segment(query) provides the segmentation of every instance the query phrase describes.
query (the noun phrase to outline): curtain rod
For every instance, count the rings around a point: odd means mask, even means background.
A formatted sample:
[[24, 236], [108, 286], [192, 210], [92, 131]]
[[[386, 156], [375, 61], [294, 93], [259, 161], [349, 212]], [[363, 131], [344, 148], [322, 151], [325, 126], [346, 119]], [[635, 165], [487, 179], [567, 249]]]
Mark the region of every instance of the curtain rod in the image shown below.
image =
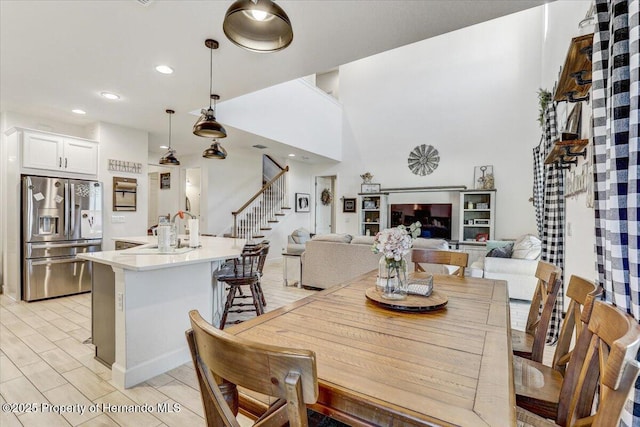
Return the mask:
[[381, 188], [380, 192], [387, 193], [417, 192], [425, 192], [448, 191], [458, 191], [467, 190], [467, 187], [463, 185], [459, 185], [457, 186], [443, 186], [421, 187], [411, 187], [389, 188]]

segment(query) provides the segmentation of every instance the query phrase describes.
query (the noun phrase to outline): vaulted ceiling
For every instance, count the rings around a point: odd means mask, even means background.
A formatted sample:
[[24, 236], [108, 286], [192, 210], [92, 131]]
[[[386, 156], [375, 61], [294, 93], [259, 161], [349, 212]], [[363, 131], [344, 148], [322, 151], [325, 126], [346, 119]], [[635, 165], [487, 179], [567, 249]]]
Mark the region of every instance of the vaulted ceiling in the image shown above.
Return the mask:
[[[166, 107], [176, 110], [173, 120], [173, 146], [184, 153], [200, 153], [209, 142], [190, 133], [196, 118], [190, 112], [208, 105], [209, 77], [209, 50], [203, 45], [206, 38], [218, 39], [221, 47], [213, 53], [213, 90], [225, 100], [279, 83], [334, 68], [342, 64], [481, 22], [543, 4], [544, 0], [495, 1], [481, 0], [398, 0], [376, 1], [354, 0], [317, 0], [277, 1], [293, 22], [294, 40], [291, 46], [280, 52], [268, 54], [253, 53], [239, 48], [226, 39], [222, 31], [222, 21], [231, 1], [177, 0], [60, 1], [2, 0], [0, 4], [0, 106], [3, 110], [49, 118], [80, 125], [103, 121], [150, 131], [152, 147], [168, 139]], [[230, 129], [227, 147], [255, 143], [250, 134]], [[162, 75], [153, 69], [160, 64], [167, 64], [176, 70], [172, 75]], [[105, 90], [121, 95], [119, 101], [109, 101], [99, 95]], [[78, 117], [70, 111], [79, 107], [88, 113]]]

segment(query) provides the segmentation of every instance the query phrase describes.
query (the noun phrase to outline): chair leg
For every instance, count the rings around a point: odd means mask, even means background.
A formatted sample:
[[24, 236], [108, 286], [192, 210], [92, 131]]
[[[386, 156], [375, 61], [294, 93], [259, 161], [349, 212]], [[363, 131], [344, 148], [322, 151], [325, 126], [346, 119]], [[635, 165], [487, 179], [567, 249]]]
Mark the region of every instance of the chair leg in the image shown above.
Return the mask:
[[261, 286], [261, 282], [259, 281], [257, 284], [257, 289], [259, 293], [263, 308], [264, 307], [268, 306], [267, 305], [263, 291]]
[[253, 303], [256, 311], [257, 316], [264, 314], [264, 310], [261, 299], [260, 295], [260, 291], [258, 290], [258, 286], [259, 286], [258, 282], [254, 282], [256, 283], [252, 283], [250, 287], [251, 289], [253, 299]]
[[231, 286], [227, 295], [227, 300], [226, 300], [224, 308], [222, 317], [220, 323], [220, 330], [224, 329], [226, 322], [227, 317], [237, 290], [237, 286]]

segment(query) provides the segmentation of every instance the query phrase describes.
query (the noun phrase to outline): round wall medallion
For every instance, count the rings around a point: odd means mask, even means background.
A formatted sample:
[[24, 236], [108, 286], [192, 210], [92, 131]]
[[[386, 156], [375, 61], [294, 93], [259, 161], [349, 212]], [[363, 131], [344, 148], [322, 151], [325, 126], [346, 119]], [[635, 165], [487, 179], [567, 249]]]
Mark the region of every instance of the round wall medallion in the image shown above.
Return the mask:
[[437, 168], [440, 158], [438, 151], [431, 145], [421, 144], [423, 145], [416, 146], [410, 153], [408, 159], [408, 167], [416, 175], [424, 176], [433, 172]]

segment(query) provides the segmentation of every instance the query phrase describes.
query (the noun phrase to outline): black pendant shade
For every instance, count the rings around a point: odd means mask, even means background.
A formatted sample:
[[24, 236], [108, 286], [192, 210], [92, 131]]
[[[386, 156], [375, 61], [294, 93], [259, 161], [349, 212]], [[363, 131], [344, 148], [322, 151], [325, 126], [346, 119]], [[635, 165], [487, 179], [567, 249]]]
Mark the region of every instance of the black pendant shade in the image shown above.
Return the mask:
[[282, 8], [270, 0], [237, 0], [227, 10], [223, 24], [223, 30], [228, 39], [235, 44], [250, 51], [267, 53], [281, 50], [290, 45], [293, 39], [293, 31], [289, 18]]
[[225, 138], [227, 135], [226, 131], [223, 126], [216, 121], [213, 108], [209, 107], [208, 109], [202, 109], [200, 117], [193, 127], [193, 133], [198, 136], [213, 138]]
[[227, 155], [227, 152], [221, 145], [218, 141], [214, 140], [210, 147], [206, 149], [203, 153], [202, 157], [209, 159], [226, 159]]
[[167, 149], [167, 152], [163, 155], [159, 161], [159, 164], [164, 165], [180, 165], [179, 160], [175, 156], [176, 150], [171, 148], [171, 117], [175, 112], [174, 110], [168, 109], [164, 111], [169, 115], [169, 145]]
[[175, 166], [180, 165], [180, 164], [179, 160], [175, 157], [175, 150], [171, 149], [166, 152], [161, 159], [160, 158], [159, 164], [164, 165], [171, 165]]

